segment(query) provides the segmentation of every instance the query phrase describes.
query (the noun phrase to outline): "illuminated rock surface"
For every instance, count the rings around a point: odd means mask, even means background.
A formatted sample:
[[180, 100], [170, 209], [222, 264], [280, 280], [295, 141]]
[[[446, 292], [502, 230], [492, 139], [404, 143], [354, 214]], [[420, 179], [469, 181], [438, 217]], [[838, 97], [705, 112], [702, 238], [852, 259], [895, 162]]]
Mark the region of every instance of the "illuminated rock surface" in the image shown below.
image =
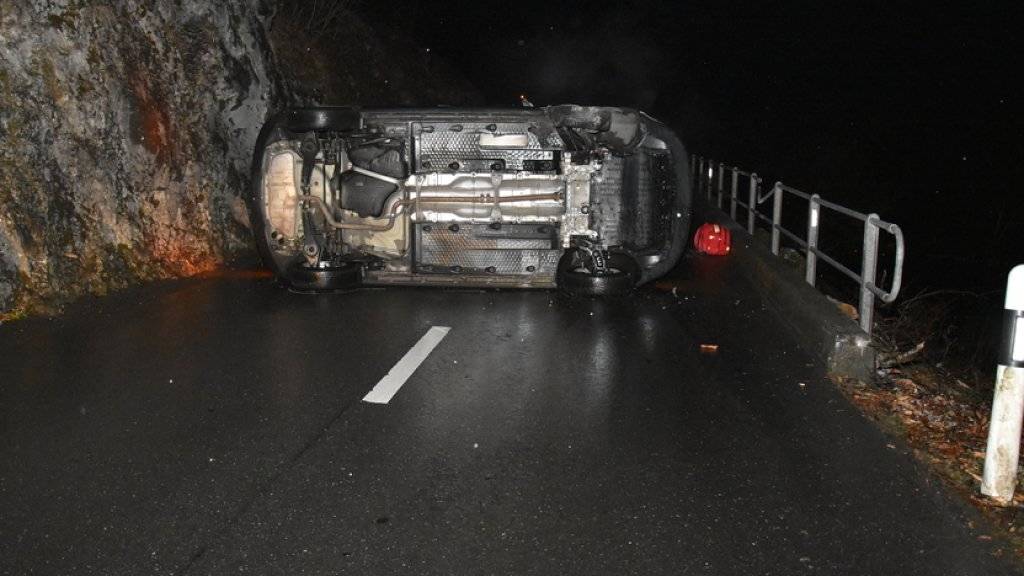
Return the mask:
[[[273, 3], [255, 0], [156, 2], [125, 0], [82, 8], [78, 2], [4, 1], [0, 5], [0, 320], [28, 311], [49, 311], [82, 294], [100, 294], [142, 280], [195, 274], [252, 254], [244, 196], [253, 146], [267, 111], [289, 103], [398, 104], [441, 102], [469, 91], [443, 74], [422, 74], [425, 56], [388, 58], [388, 54], [413, 52], [398, 39], [386, 39], [351, 14], [335, 15], [328, 31], [317, 21], [296, 39], [293, 28], [272, 29]], [[343, 47], [337, 36], [359, 40]]]

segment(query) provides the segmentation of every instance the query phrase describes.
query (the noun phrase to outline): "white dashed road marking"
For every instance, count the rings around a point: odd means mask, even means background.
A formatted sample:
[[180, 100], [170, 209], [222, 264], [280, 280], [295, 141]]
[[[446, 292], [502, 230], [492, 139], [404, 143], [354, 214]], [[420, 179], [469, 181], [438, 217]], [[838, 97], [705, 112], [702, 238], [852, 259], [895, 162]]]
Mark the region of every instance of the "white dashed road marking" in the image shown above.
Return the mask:
[[383, 404], [387, 404], [432, 351], [444, 338], [451, 327], [433, 326], [424, 335], [373, 388], [363, 399], [364, 402]]

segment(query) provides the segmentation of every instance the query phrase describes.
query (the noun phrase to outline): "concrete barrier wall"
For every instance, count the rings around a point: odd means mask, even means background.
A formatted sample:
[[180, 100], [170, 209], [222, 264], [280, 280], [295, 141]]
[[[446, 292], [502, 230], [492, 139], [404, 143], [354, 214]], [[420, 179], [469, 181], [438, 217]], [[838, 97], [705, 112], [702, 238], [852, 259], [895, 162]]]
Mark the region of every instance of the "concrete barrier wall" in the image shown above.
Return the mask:
[[732, 252], [729, 257], [742, 275], [750, 280], [768, 308], [777, 316], [781, 324], [797, 339], [801, 346], [825, 363], [830, 374], [867, 381], [873, 377], [875, 371], [876, 353], [870, 342], [870, 336], [860, 329], [858, 323], [841, 312], [834, 302], [806, 282], [800, 274], [767, 248], [755, 242], [743, 227], [731, 220], [725, 213], [713, 208], [705, 208], [701, 222], [715, 222], [729, 229], [733, 237]]

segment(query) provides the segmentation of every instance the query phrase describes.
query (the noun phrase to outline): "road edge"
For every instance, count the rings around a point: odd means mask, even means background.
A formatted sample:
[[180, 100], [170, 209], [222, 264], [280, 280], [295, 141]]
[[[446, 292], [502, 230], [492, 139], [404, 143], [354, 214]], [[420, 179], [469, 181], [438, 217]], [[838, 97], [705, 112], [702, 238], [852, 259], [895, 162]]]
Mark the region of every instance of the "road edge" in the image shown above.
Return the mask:
[[798, 342], [801, 347], [822, 361], [831, 375], [868, 382], [874, 377], [876, 364], [876, 350], [871, 344], [871, 337], [862, 330], [857, 323], [845, 315], [823, 294], [812, 287], [781, 259], [775, 256], [765, 247], [758, 245], [747, 231], [721, 211], [708, 207], [703, 214], [705, 221], [714, 222], [731, 230], [733, 240], [731, 253], [728, 257], [738, 265], [755, 286], [763, 301]]

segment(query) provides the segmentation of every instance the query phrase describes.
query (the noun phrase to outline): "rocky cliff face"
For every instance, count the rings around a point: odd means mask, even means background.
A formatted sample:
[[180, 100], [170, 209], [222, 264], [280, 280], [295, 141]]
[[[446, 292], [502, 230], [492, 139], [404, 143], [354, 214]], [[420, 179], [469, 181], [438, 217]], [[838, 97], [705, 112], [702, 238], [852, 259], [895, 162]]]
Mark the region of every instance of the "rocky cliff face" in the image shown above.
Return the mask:
[[346, 9], [344, 0], [318, 2], [321, 12], [309, 14], [287, 0], [238, 0], [116, 0], [104, 3], [75, 0], [0, 0], [0, 321], [26, 312], [52, 310], [82, 294], [100, 294], [146, 279], [190, 275], [209, 270], [234, 257], [252, 253], [244, 196], [254, 142], [268, 110], [294, 103], [363, 104], [465, 103], [471, 91], [414, 48], [384, 37]]
[[248, 250], [247, 217], [241, 195], [255, 137], [275, 92], [263, 26], [266, 12], [259, 3], [242, 0], [161, 2], [123, 1], [104, 5], [70, 1], [2, 0], [0, 11], [0, 313], [50, 307], [85, 293], [99, 293], [143, 279], [191, 274], [210, 269], [235, 253]]

